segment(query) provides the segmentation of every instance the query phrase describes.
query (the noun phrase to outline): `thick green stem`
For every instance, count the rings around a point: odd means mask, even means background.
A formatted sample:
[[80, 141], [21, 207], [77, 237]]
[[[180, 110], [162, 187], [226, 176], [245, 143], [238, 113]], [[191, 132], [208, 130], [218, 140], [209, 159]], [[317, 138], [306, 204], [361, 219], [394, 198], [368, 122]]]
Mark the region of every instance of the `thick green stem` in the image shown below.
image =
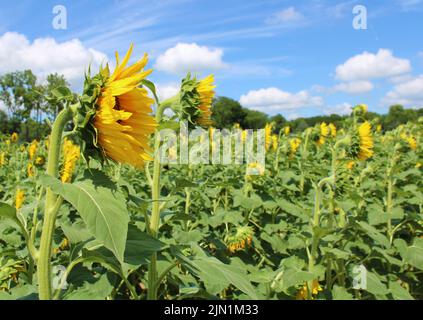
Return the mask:
[[[155, 138], [155, 142], [154, 146], [155, 154], [153, 167], [152, 190], [152, 212], [150, 222], [150, 232], [153, 237], [157, 238], [160, 221], [160, 190], [161, 192], [160, 179], [161, 168], [159, 151], [160, 143], [160, 135], [159, 131], [156, 131]], [[157, 300], [157, 289], [156, 285], [158, 276], [157, 273], [157, 255], [155, 252], [151, 257], [150, 265], [148, 272], [148, 300]], [[167, 104], [163, 104], [158, 107], [156, 115], [156, 120], [157, 124], [160, 124], [162, 116]]]
[[[47, 187], [46, 194], [45, 211], [44, 216], [40, 244], [38, 264], [37, 268], [39, 287], [39, 298], [42, 300], [50, 300], [52, 297], [52, 284], [51, 265], [50, 260], [52, 252], [52, 242], [55, 225], [56, 216], [61, 203], [61, 199], [53, 193], [51, 189]], [[60, 157], [61, 141], [62, 136], [65, 125], [70, 120], [72, 113], [71, 108], [66, 108], [61, 111], [54, 122], [51, 134], [49, 151], [48, 155], [47, 174], [54, 177], [57, 177]]]

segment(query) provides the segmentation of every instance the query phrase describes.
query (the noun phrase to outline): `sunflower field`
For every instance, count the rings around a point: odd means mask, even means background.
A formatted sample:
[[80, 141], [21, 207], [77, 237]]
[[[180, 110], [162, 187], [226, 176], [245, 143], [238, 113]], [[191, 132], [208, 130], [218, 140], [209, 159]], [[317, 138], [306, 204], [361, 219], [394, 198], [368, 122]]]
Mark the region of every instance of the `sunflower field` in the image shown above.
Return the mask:
[[[423, 211], [422, 146], [423, 118], [386, 132], [376, 120], [366, 120], [367, 105], [358, 105], [342, 124], [321, 123], [302, 132], [293, 132], [287, 127], [276, 134], [270, 122], [264, 129], [265, 163], [197, 164], [161, 163], [157, 154], [161, 143], [159, 129], [178, 130], [182, 121], [187, 121], [189, 129], [202, 126], [211, 137], [216, 130], [210, 118], [215, 85], [213, 75], [200, 80], [188, 74], [182, 81], [180, 92], [168, 100], [158, 101], [153, 83], [147, 79], [152, 70], [146, 70], [147, 56], [129, 66], [132, 47], [122, 60], [118, 55], [115, 70], [104, 65], [94, 77], [87, 73], [83, 92], [76, 101], [73, 94], [64, 88], [55, 90], [55, 98], [65, 106], [53, 123], [50, 135], [30, 143], [22, 143], [18, 134], [0, 136], [0, 299], [81, 299], [182, 300], [186, 299], [351, 300], [407, 300], [423, 298]], [[236, 127], [245, 141], [249, 133]]]

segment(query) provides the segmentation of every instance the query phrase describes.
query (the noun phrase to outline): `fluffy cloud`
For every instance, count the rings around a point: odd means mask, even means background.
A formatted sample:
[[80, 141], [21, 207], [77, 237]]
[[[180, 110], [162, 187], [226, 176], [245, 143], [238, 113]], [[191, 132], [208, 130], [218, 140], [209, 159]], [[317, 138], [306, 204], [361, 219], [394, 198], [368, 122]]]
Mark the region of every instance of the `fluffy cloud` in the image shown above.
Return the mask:
[[337, 92], [344, 92], [350, 94], [356, 94], [363, 93], [371, 91], [374, 87], [372, 83], [368, 81], [364, 80], [360, 80], [362, 81], [356, 81], [341, 83], [333, 87], [333, 90]]
[[175, 95], [179, 92], [180, 86], [179, 84], [169, 83], [171, 84], [157, 84], [156, 87], [156, 91], [159, 98], [162, 101], [171, 97]]
[[295, 22], [303, 20], [304, 16], [293, 7], [290, 7], [285, 9], [274, 14], [266, 20], [267, 25], [268, 24], [279, 24], [286, 23]]
[[324, 114], [329, 115], [334, 114], [343, 115], [347, 115], [351, 114], [352, 110], [352, 105], [348, 103], [345, 102], [334, 106], [327, 106], [323, 108], [323, 110]]
[[156, 64], [155, 66], [158, 70], [174, 74], [180, 74], [188, 72], [196, 72], [216, 70], [226, 67], [222, 60], [223, 54], [223, 49], [214, 49], [204, 46], [200, 46], [195, 43], [187, 44], [189, 43], [178, 43], [177, 45], [167, 50], [157, 58]]
[[397, 104], [401, 104], [407, 107], [423, 107], [423, 75], [414, 78], [403, 83], [401, 83], [395, 86], [391, 92], [390, 90], [382, 100], [383, 104], [388, 105]]
[[344, 64], [337, 66], [336, 71], [336, 78], [343, 81], [353, 81], [370, 79], [375, 78], [388, 78], [404, 74], [411, 71], [410, 60], [395, 57], [390, 50], [384, 49], [379, 49], [379, 51], [375, 54], [367, 52], [354, 56], [347, 60]]
[[311, 96], [308, 92], [304, 90], [297, 93], [292, 93], [286, 92], [274, 87], [269, 88], [249, 91], [247, 94], [241, 96], [240, 103], [246, 107], [268, 113], [278, 112], [283, 110], [296, 109], [306, 107], [323, 105], [323, 100], [321, 97]]
[[82, 43], [76, 39], [60, 43], [51, 38], [37, 38], [31, 43], [24, 35], [13, 32], [8, 32], [0, 36], [0, 74], [18, 70], [31, 69], [42, 81], [49, 73], [56, 73], [63, 74], [68, 81], [75, 85], [80, 85], [84, 76], [84, 72], [90, 63], [93, 70], [97, 69], [99, 65], [107, 60], [107, 55], [93, 49], [84, 47]]
[[63, 75], [70, 81], [81, 80], [88, 65], [91, 64], [92, 68], [96, 68], [107, 60], [107, 56], [100, 52], [89, 48], [85, 48], [80, 41], [76, 39], [58, 44], [53, 38], [41, 38], [35, 39], [32, 43], [22, 34], [12, 32], [8, 32], [0, 37], [0, 73], [4, 73], [19, 70], [28, 69], [32, 69], [35, 74], [41, 78], [45, 78], [48, 74], [56, 72]]

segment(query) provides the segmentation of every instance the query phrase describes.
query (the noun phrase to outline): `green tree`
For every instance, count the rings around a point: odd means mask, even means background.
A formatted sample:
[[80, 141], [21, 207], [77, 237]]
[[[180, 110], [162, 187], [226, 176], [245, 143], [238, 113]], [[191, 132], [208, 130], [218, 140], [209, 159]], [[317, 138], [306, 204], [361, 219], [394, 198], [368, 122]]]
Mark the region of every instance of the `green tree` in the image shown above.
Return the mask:
[[264, 113], [259, 111], [253, 110], [245, 109], [246, 115], [242, 124], [243, 129], [244, 128], [251, 129], [257, 129], [264, 128], [266, 124], [267, 122], [268, 124], [269, 120], [268, 116]]
[[238, 123], [243, 126], [246, 113], [240, 104], [240, 103], [232, 99], [225, 97], [218, 97], [214, 102], [212, 108], [212, 118], [215, 127], [220, 129], [225, 128], [229, 128], [233, 126], [233, 124]]

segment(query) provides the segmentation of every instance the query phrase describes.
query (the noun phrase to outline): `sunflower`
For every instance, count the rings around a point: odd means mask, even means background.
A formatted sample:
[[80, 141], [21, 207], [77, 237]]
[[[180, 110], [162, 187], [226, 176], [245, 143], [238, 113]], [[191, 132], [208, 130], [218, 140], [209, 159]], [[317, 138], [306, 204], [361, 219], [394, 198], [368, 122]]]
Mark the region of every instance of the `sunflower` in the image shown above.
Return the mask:
[[291, 128], [289, 126], [285, 126], [284, 129], [284, 133], [287, 137], [290, 133], [291, 131]]
[[28, 163], [27, 168], [27, 173], [28, 177], [33, 177], [34, 175], [34, 167], [32, 163]]
[[411, 150], [416, 150], [417, 148], [417, 143], [416, 139], [413, 136], [402, 133], [400, 137], [407, 143]]
[[28, 149], [29, 159], [33, 159], [37, 151], [38, 147], [38, 142], [37, 140], [33, 140], [30, 145]]
[[277, 150], [278, 146], [278, 136], [276, 135], [272, 135], [272, 146], [273, 150]]
[[267, 123], [265, 127], [265, 149], [268, 151], [272, 143], [272, 138], [273, 124], [271, 123]]
[[67, 183], [71, 182], [73, 172], [76, 164], [80, 156], [80, 147], [77, 145], [73, 144], [71, 140], [65, 138], [63, 147], [64, 159], [64, 163], [61, 175], [61, 181], [65, 183]]
[[316, 142], [317, 142], [318, 145], [322, 145], [325, 143], [326, 139], [328, 136], [330, 132], [330, 129], [328, 125], [324, 122], [320, 124], [320, 133], [318, 138]]
[[211, 118], [211, 107], [213, 98], [216, 93], [212, 90], [216, 87], [214, 84], [214, 75], [209, 75], [209, 76], [199, 81], [197, 88], [197, 90], [200, 95], [200, 100], [201, 102], [198, 107], [201, 112], [199, 117], [196, 122], [201, 126], [209, 127], [212, 123]]
[[148, 144], [150, 135], [155, 131], [156, 123], [154, 119], [151, 115], [154, 100], [149, 97], [146, 89], [139, 87], [152, 70], [143, 71], [148, 60], [146, 55], [141, 59], [131, 66], [127, 67], [133, 48], [132, 44], [121, 63], [117, 52], [116, 55], [116, 68], [111, 76], [107, 67], [100, 72], [105, 80], [101, 88], [101, 92], [97, 100], [97, 108], [93, 122], [95, 128], [98, 135], [98, 143], [105, 155], [109, 158], [117, 162], [126, 163], [138, 168], [142, 168], [145, 161], [149, 161], [153, 158], [150, 156], [151, 150]]
[[198, 81], [196, 77], [191, 77], [190, 72], [182, 81], [180, 92], [179, 94], [162, 102], [162, 105], [169, 105], [176, 114], [178, 114], [181, 120], [188, 120], [190, 125], [208, 127], [212, 125], [211, 114], [211, 105], [215, 94], [214, 89], [216, 87], [214, 84], [214, 75], [210, 75], [203, 79]]
[[233, 235], [228, 238], [228, 242], [227, 247], [229, 252], [232, 253], [243, 250], [247, 247], [251, 247], [252, 245], [254, 232], [252, 228], [248, 226], [241, 226], [243, 227], [238, 227], [234, 235]]
[[353, 169], [355, 165], [355, 161], [350, 161], [346, 163], [346, 167], [348, 170], [352, 170]]
[[366, 121], [359, 126], [358, 131], [358, 137], [359, 141], [358, 146], [358, 152], [356, 155], [359, 160], [365, 160], [373, 156], [373, 149], [374, 145], [371, 131], [371, 127], [370, 123]]
[[15, 202], [15, 207], [16, 209], [20, 209], [21, 208], [25, 198], [25, 194], [23, 190], [17, 189], [16, 193]]
[[[307, 299], [308, 295], [308, 291], [307, 284], [304, 284], [298, 292], [296, 298], [298, 300], [303, 300]], [[323, 290], [318, 281], [319, 280], [313, 280], [312, 285], [312, 296], [316, 296], [320, 291], [324, 291]]]
[[292, 158], [297, 151], [301, 143], [301, 140], [298, 138], [294, 138], [289, 141], [290, 149], [290, 155]]
[[330, 123], [329, 126], [330, 135], [333, 137], [336, 137], [337, 133], [337, 129], [336, 126], [332, 123]]
[[19, 137], [17, 133], [15, 132], [13, 132], [11, 136], [11, 142], [16, 142], [17, 141]]

